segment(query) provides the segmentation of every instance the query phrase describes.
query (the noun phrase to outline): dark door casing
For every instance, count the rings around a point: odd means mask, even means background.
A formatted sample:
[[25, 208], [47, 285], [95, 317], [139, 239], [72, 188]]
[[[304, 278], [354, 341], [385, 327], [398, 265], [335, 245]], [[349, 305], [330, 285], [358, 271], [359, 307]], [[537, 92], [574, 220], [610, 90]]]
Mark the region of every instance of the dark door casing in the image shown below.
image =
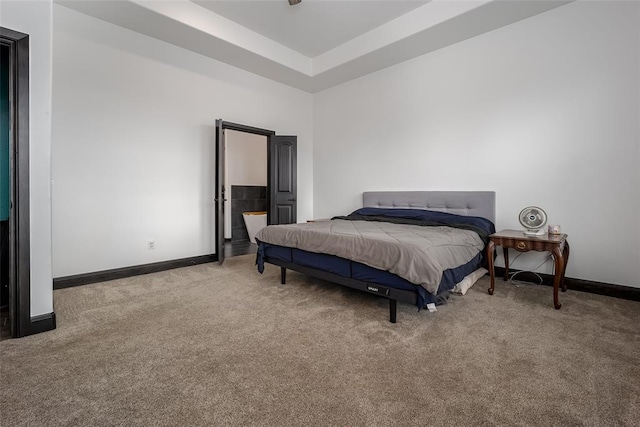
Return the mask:
[[224, 214], [225, 206], [225, 156], [225, 135], [222, 120], [216, 120], [216, 160], [217, 164], [216, 173], [216, 191], [215, 200], [216, 222], [215, 224], [216, 228], [215, 237], [216, 235], [216, 246], [219, 264], [223, 264], [225, 257], [225, 245], [224, 232], [225, 218]]
[[30, 248], [29, 163], [29, 36], [0, 26], [0, 44], [9, 48], [9, 98], [11, 115], [10, 122], [10, 204], [9, 227], [9, 313], [11, 321], [11, 337], [22, 337], [34, 332], [31, 328], [30, 305]]

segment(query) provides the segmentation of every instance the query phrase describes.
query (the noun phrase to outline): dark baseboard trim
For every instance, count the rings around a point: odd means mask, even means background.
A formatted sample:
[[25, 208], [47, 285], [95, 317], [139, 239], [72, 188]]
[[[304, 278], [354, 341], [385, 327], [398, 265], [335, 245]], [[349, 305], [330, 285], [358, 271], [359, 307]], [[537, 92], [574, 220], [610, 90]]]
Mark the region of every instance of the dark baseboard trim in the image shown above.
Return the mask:
[[[636, 301], [640, 301], [640, 288], [592, 281], [581, 279], [566, 277], [565, 282], [568, 289], [619, 298]], [[518, 276], [518, 280], [529, 281], [535, 283], [539, 282], [538, 278], [533, 272], [523, 271]], [[537, 273], [543, 280], [542, 284], [548, 286], [553, 286], [553, 275], [547, 274]], [[504, 273], [504, 267], [495, 267], [496, 280], [502, 280]], [[521, 271], [509, 268], [510, 273]]]
[[32, 335], [56, 329], [56, 317], [54, 312], [36, 316], [30, 318], [30, 325], [28, 335]]
[[53, 279], [53, 289], [55, 290], [89, 284], [141, 275], [173, 269], [218, 261], [217, 254], [199, 256], [134, 266], [68, 276]]

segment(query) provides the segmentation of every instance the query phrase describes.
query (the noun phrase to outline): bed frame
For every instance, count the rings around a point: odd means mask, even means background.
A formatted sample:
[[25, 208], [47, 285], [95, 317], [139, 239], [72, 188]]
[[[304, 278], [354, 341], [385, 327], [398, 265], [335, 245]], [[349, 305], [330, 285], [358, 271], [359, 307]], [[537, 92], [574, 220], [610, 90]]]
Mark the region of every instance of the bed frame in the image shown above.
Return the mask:
[[[450, 213], [467, 216], [476, 216], [488, 219], [495, 223], [495, 192], [485, 191], [405, 191], [397, 192], [390, 191], [386, 192], [363, 192], [363, 207], [422, 209]], [[397, 322], [397, 301], [406, 302], [416, 306], [418, 298], [417, 292], [393, 288], [349, 278], [317, 269], [266, 257], [263, 261], [279, 266], [281, 270], [281, 284], [286, 284], [286, 270], [290, 269], [317, 278], [376, 295], [389, 300], [389, 315], [391, 324]]]

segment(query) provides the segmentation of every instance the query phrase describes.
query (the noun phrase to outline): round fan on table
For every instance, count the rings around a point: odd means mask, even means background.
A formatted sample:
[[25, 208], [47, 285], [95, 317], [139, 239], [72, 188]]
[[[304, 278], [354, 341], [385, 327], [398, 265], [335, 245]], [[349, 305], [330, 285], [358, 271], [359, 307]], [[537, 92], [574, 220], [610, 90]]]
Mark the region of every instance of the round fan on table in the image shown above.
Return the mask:
[[527, 235], [541, 235], [545, 234], [544, 228], [547, 222], [547, 213], [542, 209], [535, 206], [531, 206], [523, 209], [519, 215], [519, 220], [521, 224], [525, 229], [524, 234]]

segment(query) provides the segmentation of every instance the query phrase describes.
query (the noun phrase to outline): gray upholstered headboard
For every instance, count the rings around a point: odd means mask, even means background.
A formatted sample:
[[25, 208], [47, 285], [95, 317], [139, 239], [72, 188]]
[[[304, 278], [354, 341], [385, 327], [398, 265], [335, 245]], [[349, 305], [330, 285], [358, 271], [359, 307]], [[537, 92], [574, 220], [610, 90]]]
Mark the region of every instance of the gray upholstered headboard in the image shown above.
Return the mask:
[[495, 223], [495, 192], [489, 191], [384, 191], [380, 192], [363, 192], [363, 207], [398, 208], [426, 209], [435, 211], [446, 212], [468, 216], [476, 216], [486, 218]]

